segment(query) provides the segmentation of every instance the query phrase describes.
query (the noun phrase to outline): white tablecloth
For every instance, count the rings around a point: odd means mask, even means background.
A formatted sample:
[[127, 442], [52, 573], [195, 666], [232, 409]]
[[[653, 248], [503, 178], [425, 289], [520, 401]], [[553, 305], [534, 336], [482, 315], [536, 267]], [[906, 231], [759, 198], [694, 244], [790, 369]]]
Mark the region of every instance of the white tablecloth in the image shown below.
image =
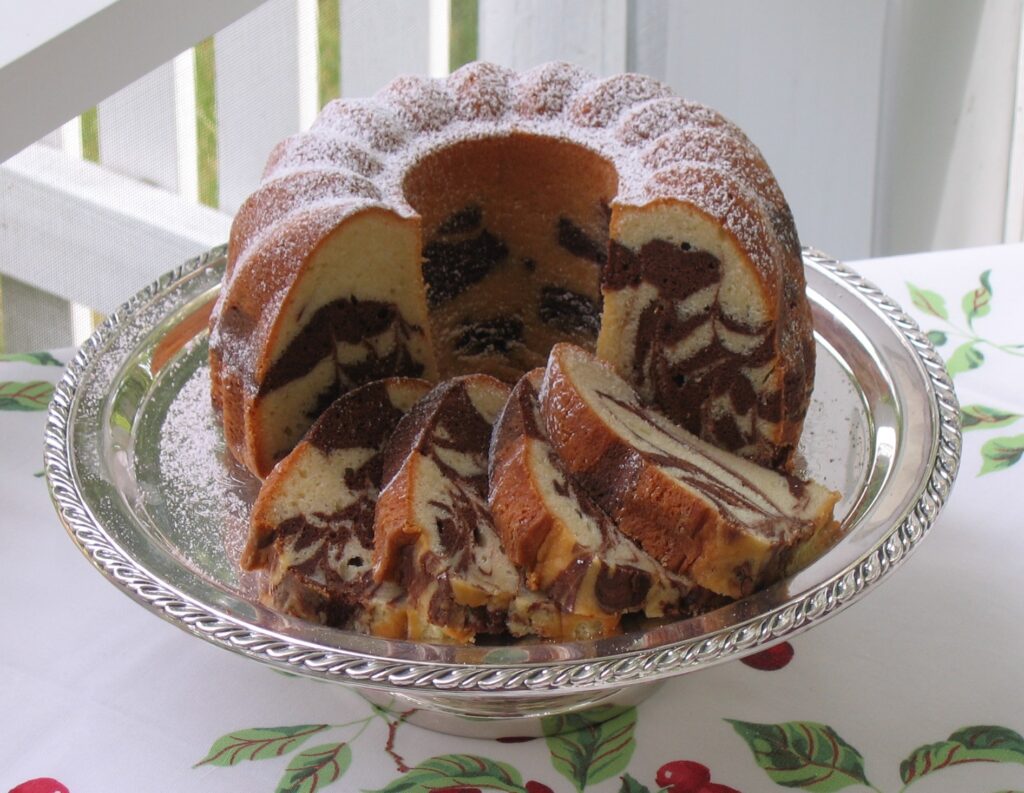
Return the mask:
[[[636, 709], [626, 710], [610, 725], [556, 738], [506, 742], [454, 738], [390, 720], [345, 687], [285, 675], [191, 637], [139, 607], [98, 574], [70, 541], [54, 513], [41, 470], [45, 405], [70, 351], [0, 360], [0, 780], [0, 791], [206, 791], [425, 790], [440, 786], [521, 791], [704, 791], [851, 790], [952, 792], [1024, 789], [1024, 694], [1020, 679], [1024, 650], [1024, 463], [1024, 245], [866, 261], [852, 264], [917, 318], [948, 360], [965, 413], [964, 461], [952, 497], [927, 540], [893, 579], [856, 605], [797, 638], [766, 660], [773, 671], [733, 662], [676, 679]], [[472, 780], [455, 771], [472, 766], [482, 770]]]

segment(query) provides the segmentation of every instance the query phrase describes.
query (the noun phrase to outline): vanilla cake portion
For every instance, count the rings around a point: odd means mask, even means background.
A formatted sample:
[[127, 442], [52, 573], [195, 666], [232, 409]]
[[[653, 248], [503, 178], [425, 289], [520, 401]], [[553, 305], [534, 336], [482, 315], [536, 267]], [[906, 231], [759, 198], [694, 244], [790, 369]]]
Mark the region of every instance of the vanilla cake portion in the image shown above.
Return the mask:
[[834, 540], [837, 527], [832, 511], [840, 495], [812, 481], [774, 471], [708, 444], [670, 421], [663, 413], [646, 406], [634, 390], [606, 363], [574, 345], [560, 344], [553, 348], [540, 389], [540, 410], [548, 436], [563, 465], [597, 504], [614, 519], [619, 529], [670, 570], [690, 577], [698, 585], [728, 597], [742, 597], [788, 574], [819, 555]]
[[[506, 630], [508, 614], [522, 587], [520, 575], [504, 552], [487, 506], [487, 469], [492, 426], [509, 395], [509, 387], [488, 375], [467, 375], [450, 379], [437, 386], [400, 422], [384, 454], [385, 485], [378, 499], [374, 525], [374, 575], [378, 582], [394, 582], [407, 590], [410, 606], [407, 638], [446, 642], [469, 642], [479, 634], [499, 634]], [[529, 607], [521, 603], [515, 609], [530, 611]], [[518, 621], [524, 631], [528, 616]]]
[[275, 467], [264, 483], [251, 514], [249, 539], [242, 560], [243, 569], [265, 569], [263, 600], [272, 607], [310, 621], [397, 638], [407, 635], [405, 595], [397, 585], [372, 580], [373, 516], [381, 483], [382, 449], [402, 417], [432, 388], [427, 381], [409, 378], [389, 378], [358, 387], [336, 400], [317, 420], [294, 450]]

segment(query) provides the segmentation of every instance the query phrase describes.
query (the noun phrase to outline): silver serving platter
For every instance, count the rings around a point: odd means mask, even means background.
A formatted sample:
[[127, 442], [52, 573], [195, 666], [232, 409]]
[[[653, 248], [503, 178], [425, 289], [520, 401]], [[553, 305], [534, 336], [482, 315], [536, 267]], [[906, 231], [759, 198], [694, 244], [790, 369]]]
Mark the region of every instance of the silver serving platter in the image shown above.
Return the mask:
[[80, 349], [54, 393], [46, 431], [45, 470], [60, 518], [83, 553], [110, 581], [147, 608], [191, 634], [278, 669], [358, 687], [365, 696], [404, 709], [416, 707], [425, 726], [479, 736], [536, 732], [539, 716], [643, 699], [656, 682], [746, 655], [808, 629], [852, 604], [893, 573], [926, 535], [951, 489], [960, 458], [959, 405], [942, 361], [915, 323], [889, 298], [843, 265], [811, 249], [804, 254], [818, 350], [815, 391], [800, 449], [807, 473], [844, 494], [838, 508], [844, 537], [823, 556], [801, 572], [743, 600], [692, 619], [645, 625], [601, 641], [459, 647], [380, 639], [314, 625], [267, 609], [257, 599], [259, 580], [236, 565], [257, 483], [228, 457], [209, 402], [206, 321], [225, 268], [223, 246], [183, 265], [131, 299], [108, 319]]

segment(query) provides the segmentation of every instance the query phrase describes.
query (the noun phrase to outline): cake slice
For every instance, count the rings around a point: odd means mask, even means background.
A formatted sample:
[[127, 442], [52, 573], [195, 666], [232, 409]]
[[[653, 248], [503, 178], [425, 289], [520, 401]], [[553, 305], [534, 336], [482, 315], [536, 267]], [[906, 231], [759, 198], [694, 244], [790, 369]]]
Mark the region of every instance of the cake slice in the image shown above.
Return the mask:
[[406, 589], [410, 603], [409, 638], [436, 641], [472, 642], [477, 633], [503, 633], [507, 612], [521, 585], [518, 573], [504, 553], [487, 508], [487, 464], [492, 425], [510, 393], [507, 385], [487, 375], [469, 375], [450, 379], [435, 387], [400, 423], [384, 453], [384, 487], [377, 502], [374, 530], [374, 575], [378, 582], [393, 581]]
[[616, 633], [623, 613], [640, 613], [651, 618], [690, 612], [698, 601], [708, 606], [716, 599], [681, 576], [673, 575], [618, 531], [610, 519], [567, 474], [546, 436], [537, 399], [544, 370], [536, 369], [519, 380], [495, 426], [491, 452], [489, 501], [494, 521], [509, 558], [523, 571], [529, 589], [546, 593], [562, 611], [561, 639], [592, 639]]
[[341, 396], [317, 420], [294, 450], [274, 468], [264, 483], [252, 511], [250, 536], [242, 558], [243, 569], [268, 571], [262, 599], [273, 608], [315, 622], [398, 638], [406, 634], [404, 593], [395, 584], [379, 584], [373, 580], [371, 563], [374, 509], [381, 483], [381, 450], [402, 417], [432, 386], [425, 381], [411, 378], [391, 378], [370, 383]]
[[691, 577], [696, 584], [723, 595], [740, 598], [784, 576], [816, 557], [834, 540], [838, 526], [832, 515], [839, 494], [811, 481], [769, 470], [698, 439], [640, 401], [638, 395], [610, 366], [578, 347], [561, 343], [553, 348], [540, 390], [541, 416], [552, 444], [566, 469], [618, 525], [619, 529], [670, 570]]

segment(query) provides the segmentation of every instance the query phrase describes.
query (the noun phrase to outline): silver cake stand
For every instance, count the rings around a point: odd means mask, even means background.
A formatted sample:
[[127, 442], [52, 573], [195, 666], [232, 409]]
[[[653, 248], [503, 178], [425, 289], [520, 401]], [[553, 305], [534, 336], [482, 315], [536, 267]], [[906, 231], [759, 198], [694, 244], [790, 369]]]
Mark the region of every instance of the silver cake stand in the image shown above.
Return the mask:
[[397, 710], [417, 709], [410, 721], [437, 730], [480, 737], [540, 734], [540, 718], [613, 704], [633, 704], [648, 696], [661, 681], [750, 654], [816, 625], [864, 596], [898, 569], [930, 529], [954, 482], [961, 449], [958, 402], [941, 360], [914, 322], [891, 300], [846, 267], [811, 249], [804, 254], [819, 357], [814, 395], [800, 449], [806, 473], [844, 494], [838, 508], [844, 536], [831, 550], [802, 572], [747, 598], [701, 616], [673, 622], [639, 624], [618, 636], [600, 641], [456, 647], [380, 639], [310, 624], [267, 609], [258, 600], [259, 581], [236, 565], [257, 483], [228, 457], [208, 399], [207, 318], [224, 276], [225, 252], [223, 246], [183, 265], [131, 299], [110, 317], [80, 349], [54, 394], [46, 430], [45, 469], [55, 506], [74, 543], [108, 580], [143, 606], [192, 635], [275, 668], [357, 688], [367, 698]]

